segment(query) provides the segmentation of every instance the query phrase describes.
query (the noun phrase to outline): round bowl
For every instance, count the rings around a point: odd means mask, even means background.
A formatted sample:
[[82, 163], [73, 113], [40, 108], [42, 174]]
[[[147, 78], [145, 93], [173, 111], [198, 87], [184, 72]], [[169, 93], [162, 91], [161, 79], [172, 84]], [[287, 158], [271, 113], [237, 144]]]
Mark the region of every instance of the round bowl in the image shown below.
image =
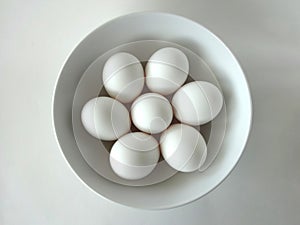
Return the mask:
[[[114, 19], [96, 29], [83, 40], [79, 44], [70, 55], [63, 67], [56, 83], [53, 100], [53, 121], [55, 134], [61, 150], [67, 162], [81, 181], [98, 195], [111, 201], [136, 208], [151, 209], [163, 209], [175, 207], [191, 202], [205, 195], [221, 183], [229, 174], [237, 163], [243, 151], [251, 128], [252, 108], [250, 93], [245, 76], [237, 60], [221, 40], [204, 27], [188, 19], [175, 15], [156, 12], [144, 12], [131, 14]], [[225, 103], [224, 107], [226, 111], [226, 128], [218, 154], [211, 164], [203, 171], [199, 171], [187, 174], [183, 173], [177, 173], [163, 181], [143, 186], [125, 185], [106, 178], [92, 168], [78, 147], [78, 139], [74, 134], [74, 119], [72, 115], [77, 88], [83, 75], [96, 59], [118, 46], [144, 40], [156, 40], [173, 43], [184, 48], [189, 49], [202, 59], [214, 74], [223, 93]], [[101, 80], [101, 74], [99, 70], [99, 80]]]

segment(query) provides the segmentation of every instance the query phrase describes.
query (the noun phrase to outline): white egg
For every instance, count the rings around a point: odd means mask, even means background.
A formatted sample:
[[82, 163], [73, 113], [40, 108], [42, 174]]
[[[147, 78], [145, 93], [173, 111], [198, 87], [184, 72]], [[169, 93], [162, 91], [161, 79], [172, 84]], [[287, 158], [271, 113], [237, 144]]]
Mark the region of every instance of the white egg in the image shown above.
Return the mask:
[[171, 94], [177, 90], [181, 85], [183, 85], [187, 78], [189, 70], [189, 63], [187, 58], [185, 54], [180, 50], [176, 48], [171, 47], [167, 47], [159, 50], [154, 53], [150, 58], [146, 66], [145, 73], [146, 71], [146, 83], [148, 87], [151, 91], [159, 93], [163, 95], [167, 95]]
[[108, 59], [105, 64], [103, 70], [103, 83], [106, 90], [110, 96], [115, 98], [123, 103], [128, 103], [134, 100], [142, 91], [144, 84], [144, 71], [142, 66], [139, 60], [134, 56], [128, 53], [124, 52], [120, 52], [115, 54]]
[[114, 140], [128, 132], [129, 132], [131, 124], [129, 113], [125, 106], [116, 100], [108, 97], [98, 97], [90, 100], [85, 104], [82, 110], [81, 115], [82, 124], [89, 134], [99, 139], [106, 140]]
[[173, 113], [171, 104], [166, 98], [159, 94], [153, 93], [149, 93], [142, 95], [136, 99], [133, 103], [131, 107], [131, 117], [133, 122], [136, 127], [142, 131], [153, 134], [162, 132], [164, 130], [169, 126], [171, 122], [173, 117]]
[[136, 132], [134, 133], [129, 133], [121, 137], [113, 146], [110, 153], [110, 163], [113, 170], [117, 175], [125, 179], [131, 180], [135, 180], [140, 179], [145, 177], [153, 171], [158, 162], [160, 153], [159, 150], [159, 145], [155, 138], [150, 135], [140, 132]]
[[164, 131], [160, 139], [160, 144], [161, 152], [164, 158], [169, 165], [173, 168], [179, 171], [184, 172], [192, 172], [198, 169], [202, 166], [205, 161], [207, 153], [207, 147], [204, 139], [198, 130], [188, 125], [182, 124], [176, 124]]
[[172, 100], [172, 104], [174, 108], [174, 114], [177, 119], [182, 122], [193, 126], [204, 124], [214, 119], [218, 115], [222, 108], [223, 102], [223, 98], [222, 94], [218, 88], [214, 85], [208, 82], [202, 81], [195, 81], [185, 85], [178, 90], [174, 95]]

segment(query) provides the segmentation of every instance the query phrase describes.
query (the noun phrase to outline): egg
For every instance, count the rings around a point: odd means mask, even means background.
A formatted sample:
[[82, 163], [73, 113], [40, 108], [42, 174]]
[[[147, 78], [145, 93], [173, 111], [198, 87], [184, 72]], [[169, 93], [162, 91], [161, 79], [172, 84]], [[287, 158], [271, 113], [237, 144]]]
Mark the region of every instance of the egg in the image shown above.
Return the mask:
[[172, 120], [173, 116], [173, 112], [172, 107], [170, 103], [166, 98], [159, 94], [155, 93], [147, 93], [142, 95], [136, 99], [133, 103], [131, 107], [131, 115], [132, 121], [136, 127], [140, 130], [145, 132], [154, 134], [159, 133], [166, 129], [170, 124]]
[[207, 154], [207, 147], [204, 139], [198, 130], [188, 125], [182, 124], [175, 124], [162, 133], [160, 140], [160, 144], [161, 152], [165, 160], [170, 166], [176, 170], [183, 172], [192, 172], [198, 170], [202, 166], [205, 161]]
[[115, 140], [119, 137], [129, 132], [131, 124], [129, 113], [125, 106], [118, 101], [108, 97], [98, 97], [90, 100], [83, 106], [81, 113], [81, 117], [82, 123], [87, 132], [91, 135], [99, 139], [108, 141]]
[[106, 62], [103, 68], [103, 83], [106, 90], [109, 95], [123, 103], [127, 103], [131, 102], [142, 92], [144, 84], [144, 71], [142, 66], [140, 62], [136, 57], [131, 54], [124, 52], [120, 52], [111, 56]]
[[140, 132], [136, 132], [132, 133], [129, 133], [121, 137], [113, 146], [110, 153], [110, 163], [111, 167], [116, 174], [121, 177], [125, 179], [131, 180], [135, 180], [140, 179], [145, 177], [153, 171], [158, 162], [160, 153], [159, 150], [159, 145], [155, 138], [150, 135]]
[[218, 115], [222, 108], [223, 102], [223, 98], [222, 94], [218, 88], [214, 85], [208, 82], [202, 81], [195, 81], [185, 85], [178, 90], [174, 95], [172, 100], [172, 104], [174, 109], [174, 114], [177, 119], [182, 122], [193, 126], [200, 125], [204, 124], [214, 119]]
[[177, 90], [181, 85], [183, 85], [187, 78], [189, 70], [189, 63], [187, 58], [185, 54], [180, 50], [176, 48], [171, 47], [167, 47], [159, 50], [154, 53], [149, 59], [145, 69], [146, 77], [146, 84], [148, 88], [152, 91], [163, 95], [167, 95], [171, 94]]

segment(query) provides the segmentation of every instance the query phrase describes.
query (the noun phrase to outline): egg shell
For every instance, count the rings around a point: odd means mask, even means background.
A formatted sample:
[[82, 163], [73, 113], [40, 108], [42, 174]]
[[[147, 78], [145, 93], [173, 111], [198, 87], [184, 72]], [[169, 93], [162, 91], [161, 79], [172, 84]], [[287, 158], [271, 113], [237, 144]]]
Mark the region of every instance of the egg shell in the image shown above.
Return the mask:
[[107, 60], [103, 68], [103, 83], [106, 90], [109, 95], [123, 103], [127, 103], [131, 102], [142, 92], [144, 84], [144, 71], [142, 66], [140, 62], [136, 57], [131, 54], [125, 52], [121, 52], [113, 55]]
[[200, 132], [194, 128], [188, 125], [182, 124], [174, 124], [169, 128], [161, 134], [160, 143], [161, 153], [168, 164], [173, 168], [179, 171], [184, 172], [192, 172], [198, 170], [202, 166], [205, 161], [207, 154], [207, 147], [204, 139]]
[[187, 78], [189, 70], [189, 63], [187, 58], [185, 54], [180, 50], [176, 48], [170, 47], [166, 47], [155, 52], [149, 59], [145, 69], [146, 75], [146, 83], [148, 88], [153, 92], [159, 93], [163, 95], [168, 95], [174, 93], [179, 87], [183, 85]]
[[202, 81], [195, 81], [185, 85], [178, 90], [174, 95], [172, 101], [172, 105], [174, 109], [174, 114], [177, 119], [182, 122], [193, 126], [200, 125], [204, 124], [214, 119], [218, 115], [222, 108], [223, 104], [223, 98], [222, 94], [218, 88], [214, 85], [208, 82]]
[[121, 137], [113, 146], [110, 153], [110, 163], [113, 170], [117, 175], [125, 179], [131, 180], [135, 180], [140, 179], [145, 177], [153, 171], [158, 162], [160, 153], [159, 150], [159, 145], [155, 138], [150, 135], [140, 132], [135, 132], [133, 133], [129, 133]]
[[133, 103], [131, 107], [131, 115], [132, 121], [137, 128], [145, 132], [154, 134], [159, 133], [166, 129], [171, 123], [173, 116], [173, 112], [172, 107], [170, 103], [166, 98], [159, 94], [155, 93], [147, 93], [142, 95], [136, 99]]
[[82, 123], [87, 132], [96, 138], [108, 141], [115, 140], [119, 137], [129, 132], [131, 124], [129, 113], [125, 106], [118, 101], [114, 99], [107, 97], [98, 97], [90, 100], [85, 104], [83, 108], [81, 113], [81, 117]]

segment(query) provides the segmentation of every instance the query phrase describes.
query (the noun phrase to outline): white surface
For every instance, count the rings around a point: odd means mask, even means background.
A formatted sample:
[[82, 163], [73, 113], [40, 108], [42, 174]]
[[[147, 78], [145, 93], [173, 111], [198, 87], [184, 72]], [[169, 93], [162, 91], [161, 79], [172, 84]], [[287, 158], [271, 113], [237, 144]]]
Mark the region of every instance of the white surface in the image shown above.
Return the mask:
[[[300, 23], [299, 4], [295, 1], [264, 1], [232, 2], [190, 1], [184, 5], [181, 1], [113, 1], [106, 2], [95, 1], [89, 4], [62, 1], [54, 3], [5, 1], [0, 2], [0, 24], [1, 28], [0, 45], [0, 82], [2, 86], [0, 90], [1, 103], [0, 120], [1, 127], [0, 134], [0, 224], [6, 225], [19, 224], [116, 224], [118, 219], [125, 224], [185, 224], [189, 219], [189, 224], [298, 224], [300, 220], [298, 210], [300, 206], [299, 188], [300, 184], [300, 142], [297, 124], [300, 124], [300, 92], [299, 70], [300, 58]], [[118, 15], [140, 10], [160, 10], [179, 14], [195, 20], [207, 27], [220, 37], [231, 49], [240, 61], [247, 75], [251, 88], [254, 106], [254, 122], [248, 145], [240, 162], [233, 172], [223, 184], [204, 198], [181, 208], [164, 211], [144, 211], [127, 208], [95, 198], [95, 194], [91, 192], [75, 177], [61, 156], [51, 129], [51, 99], [54, 85], [60, 68], [71, 50], [84, 36], [102, 23]]]

